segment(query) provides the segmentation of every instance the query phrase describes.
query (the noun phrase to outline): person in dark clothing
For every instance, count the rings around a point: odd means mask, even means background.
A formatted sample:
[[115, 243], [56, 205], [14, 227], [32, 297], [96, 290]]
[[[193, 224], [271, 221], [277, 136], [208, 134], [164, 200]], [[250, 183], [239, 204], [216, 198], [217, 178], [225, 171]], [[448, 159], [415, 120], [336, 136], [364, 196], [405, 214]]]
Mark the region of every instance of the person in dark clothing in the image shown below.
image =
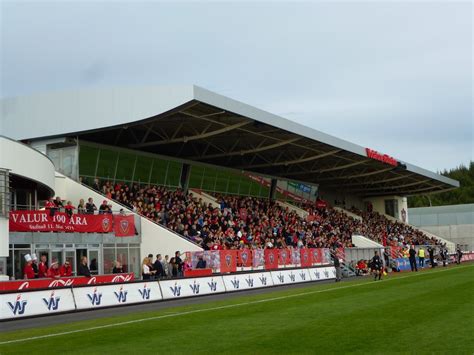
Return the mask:
[[121, 263], [118, 261], [116, 261], [112, 271], [113, 274], [117, 274], [124, 273], [123, 267]]
[[431, 267], [433, 268], [435, 267], [434, 254], [434, 249], [431, 247], [429, 247], [428, 250], [430, 261]]
[[85, 209], [86, 207], [86, 213], [89, 214], [94, 214], [94, 211], [98, 209], [97, 208], [95, 204], [93, 203], [93, 199], [91, 198], [89, 198], [87, 203], [86, 204]]
[[442, 246], [440, 250], [440, 255], [443, 263], [443, 267], [445, 267], [447, 266], [448, 252], [446, 246]]
[[32, 259], [32, 267], [34, 271], [35, 277], [35, 278], [39, 278], [39, 274], [38, 261], [36, 253], [31, 255]]
[[80, 276], [91, 277], [90, 268], [89, 270], [88, 264], [88, 260], [86, 256], [83, 256], [81, 259], [81, 263], [79, 264], [78, 271], [77, 275]]
[[180, 256], [181, 255], [179, 251], [176, 251], [175, 254], [175, 262], [177, 266], [177, 270], [178, 276], [182, 276], [183, 274], [183, 264], [184, 264]]
[[336, 253], [336, 249], [331, 252], [331, 255], [336, 272], [336, 278], [335, 282], [338, 282], [342, 280], [342, 273], [340, 261]]
[[196, 269], [205, 269], [207, 265], [206, 261], [205, 260], [204, 261], [202, 256], [200, 256], [198, 262], [196, 266]]
[[374, 274], [374, 281], [376, 281], [378, 275], [378, 280], [381, 280], [381, 278], [383, 271], [383, 263], [378, 253], [378, 251], [375, 251], [374, 256], [371, 261], [371, 267]]
[[155, 276], [155, 278], [159, 279], [163, 277], [164, 275], [164, 271], [162, 262], [162, 258], [161, 254], [157, 254], [156, 256], [156, 260], [153, 265], [153, 270], [155, 270], [156, 271]]
[[109, 207], [106, 200], [104, 200], [102, 204], [99, 207], [99, 214], [101, 214], [108, 213], [109, 211]]
[[460, 247], [458, 245], [456, 252], [456, 263], [459, 264], [461, 263], [463, 254]]
[[411, 270], [412, 271], [418, 271], [417, 268], [416, 256], [416, 252], [413, 246], [411, 246], [409, 252], [409, 259]]

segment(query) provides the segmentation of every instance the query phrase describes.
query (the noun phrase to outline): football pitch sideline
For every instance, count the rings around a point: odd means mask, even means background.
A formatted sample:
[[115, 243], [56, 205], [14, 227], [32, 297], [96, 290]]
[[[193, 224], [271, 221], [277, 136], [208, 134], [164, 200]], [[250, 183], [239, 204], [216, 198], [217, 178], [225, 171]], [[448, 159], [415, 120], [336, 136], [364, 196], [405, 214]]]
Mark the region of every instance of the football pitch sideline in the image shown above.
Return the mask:
[[474, 354], [474, 263], [413, 273], [396, 274], [375, 282], [369, 277], [336, 284], [312, 284], [307, 287], [282, 291], [277, 288], [268, 293], [200, 304], [170, 308], [154, 312], [140, 312], [120, 316], [121, 309], [117, 308], [117, 316], [46, 327], [42, 327], [41, 318], [30, 319], [39, 327], [26, 330], [8, 332], [8, 323], [0, 323], [0, 354], [21, 353], [40, 353], [57, 354], [72, 353], [83, 354], [136, 353], [140, 352], [163, 353], [240, 353], [264, 354], [303, 353], [419, 353]]

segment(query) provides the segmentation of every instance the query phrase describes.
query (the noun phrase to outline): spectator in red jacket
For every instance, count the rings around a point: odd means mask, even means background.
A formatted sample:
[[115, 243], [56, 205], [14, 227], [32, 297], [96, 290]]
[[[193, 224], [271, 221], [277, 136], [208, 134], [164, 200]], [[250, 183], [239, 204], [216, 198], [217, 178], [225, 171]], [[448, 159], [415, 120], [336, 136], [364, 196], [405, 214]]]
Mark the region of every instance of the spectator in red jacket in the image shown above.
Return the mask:
[[69, 261], [65, 260], [67, 261], [60, 267], [59, 272], [61, 277], [68, 277], [72, 276], [72, 268]]
[[40, 262], [38, 266], [38, 278], [45, 278], [47, 277], [48, 267], [47, 261], [47, 257], [44, 253], [40, 258]]
[[59, 270], [58, 263], [57, 261], [53, 261], [51, 264], [50, 268], [49, 268], [47, 273], [47, 277], [52, 278], [59, 279], [61, 275]]
[[45, 204], [45, 209], [48, 211], [50, 216], [53, 217], [56, 211], [56, 206], [52, 197], [48, 199]]
[[24, 278], [25, 279], [34, 279], [35, 277], [35, 273], [32, 265], [33, 261], [31, 255], [26, 253], [25, 258], [26, 263], [23, 270]]
[[69, 216], [67, 217], [71, 218], [73, 213], [75, 212], [73, 210], [76, 208], [72, 205], [71, 201], [67, 201], [67, 203], [64, 207], [65, 209], [65, 213]]

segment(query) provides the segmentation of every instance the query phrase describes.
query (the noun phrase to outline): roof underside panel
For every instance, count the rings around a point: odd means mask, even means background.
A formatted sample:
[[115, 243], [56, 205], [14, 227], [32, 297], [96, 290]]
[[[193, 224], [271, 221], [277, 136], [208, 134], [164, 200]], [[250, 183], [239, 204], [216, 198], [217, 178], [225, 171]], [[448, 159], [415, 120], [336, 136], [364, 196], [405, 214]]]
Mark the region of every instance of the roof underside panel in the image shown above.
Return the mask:
[[335, 189], [363, 196], [394, 195], [405, 195], [440, 191], [452, 187], [443, 182], [411, 172], [400, 166], [395, 167], [353, 152], [308, 138], [280, 128], [201, 102], [193, 100], [177, 110], [142, 121], [113, 129], [88, 132], [79, 135], [80, 139], [99, 143], [119, 146], [204, 163], [293, 180], [318, 184], [323, 188]]

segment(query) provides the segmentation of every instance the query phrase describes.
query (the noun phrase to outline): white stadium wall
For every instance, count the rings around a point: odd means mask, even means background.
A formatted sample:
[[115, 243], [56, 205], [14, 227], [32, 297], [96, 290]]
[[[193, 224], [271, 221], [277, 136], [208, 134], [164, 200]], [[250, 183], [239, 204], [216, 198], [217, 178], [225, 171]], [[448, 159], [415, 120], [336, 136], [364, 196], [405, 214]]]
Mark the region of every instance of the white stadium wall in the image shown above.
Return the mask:
[[30, 180], [33, 180], [42, 184], [48, 187], [53, 191], [55, 187], [55, 169], [54, 165], [50, 159], [38, 151], [26, 145], [9, 139], [4, 137], [0, 136], [0, 168], [9, 169], [10, 173], [18, 175]]
[[[14, 174], [28, 180], [44, 185], [52, 191], [55, 189], [54, 165], [50, 159], [44, 155], [28, 146], [2, 136], [0, 136], [0, 168], [9, 170], [9, 174]], [[3, 278], [2, 274], [6, 274], [6, 270], [3, 270], [5, 264], [3, 262], [9, 254], [9, 232], [8, 219], [0, 216], [0, 279]]]
[[460, 245], [465, 249], [470, 250], [474, 250], [474, 204], [460, 204], [462, 205], [443, 206], [414, 208], [410, 208], [411, 222], [415, 226]]
[[140, 216], [127, 208], [109, 199], [90, 188], [75, 181], [61, 174], [56, 173], [56, 195], [61, 197], [62, 199], [69, 200], [76, 206], [81, 198], [87, 202], [88, 197], [92, 197], [97, 207], [101, 204], [103, 200], [107, 200], [112, 206], [113, 212], [118, 211], [123, 208], [129, 213], [133, 213], [137, 216], [135, 220], [139, 222], [139, 226], [141, 234], [141, 257], [142, 259], [150, 253], [154, 255], [160, 253], [164, 255], [168, 254], [171, 258], [177, 250], [182, 252], [189, 251], [199, 251], [203, 249], [165, 228], [145, 218]]

